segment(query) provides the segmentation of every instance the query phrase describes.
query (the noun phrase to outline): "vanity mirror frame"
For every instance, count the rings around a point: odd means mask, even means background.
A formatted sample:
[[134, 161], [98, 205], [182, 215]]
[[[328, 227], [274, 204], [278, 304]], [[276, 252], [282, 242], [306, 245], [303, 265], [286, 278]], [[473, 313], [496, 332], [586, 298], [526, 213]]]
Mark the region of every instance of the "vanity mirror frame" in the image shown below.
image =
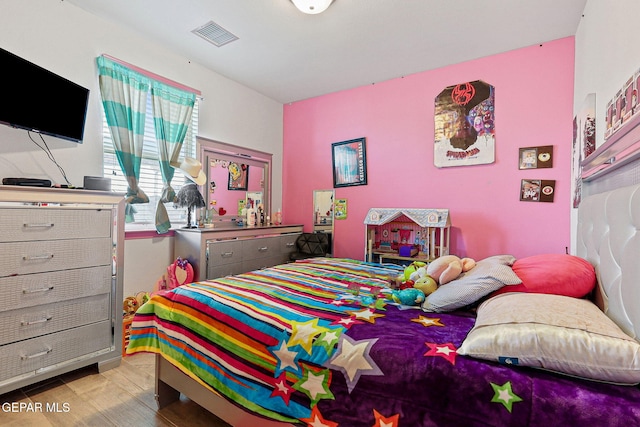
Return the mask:
[[[325, 232], [330, 234], [329, 241], [333, 242], [335, 216], [334, 218], [335, 191], [332, 189], [322, 189], [318, 190], [313, 190], [313, 212], [314, 218], [312, 223], [314, 232]], [[324, 206], [319, 206], [320, 199], [329, 199], [329, 201], [325, 200], [322, 200]], [[332, 242], [330, 245], [330, 253], [332, 253]], [[330, 211], [330, 215], [326, 215], [327, 209]], [[328, 208], [327, 207], [326, 203], [329, 203]]]
[[[199, 136], [196, 138], [199, 160], [203, 166], [203, 170], [207, 177], [207, 181], [201, 190], [204, 197], [207, 209], [210, 207], [211, 193], [209, 190], [210, 176], [210, 162], [213, 160], [226, 160], [232, 162], [236, 162], [256, 167], [260, 167], [264, 169], [263, 178], [264, 183], [263, 188], [263, 203], [265, 215], [271, 216], [272, 180], [272, 154], [244, 147], [233, 145]], [[221, 222], [230, 222], [238, 220], [241, 216], [236, 213], [222, 216], [216, 215], [214, 219], [216, 223]], [[227, 184], [218, 186], [226, 192]]]

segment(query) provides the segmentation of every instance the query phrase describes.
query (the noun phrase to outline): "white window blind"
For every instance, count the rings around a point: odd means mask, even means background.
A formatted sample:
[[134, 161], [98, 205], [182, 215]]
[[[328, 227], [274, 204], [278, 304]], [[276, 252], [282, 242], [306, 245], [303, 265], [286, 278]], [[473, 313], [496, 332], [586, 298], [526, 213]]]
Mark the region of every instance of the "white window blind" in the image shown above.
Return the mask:
[[[151, 96], [149, 92], [147, 100], [147, 107], [143, 151], [143, 158], [141, 164], [139, 187], [149, 196], [149, 203], [131, 205], [136, 209], [135, 222], [126, 224], [126, 229], [155, 229], [155, 210], [162, 193], [163, 185], [158, 159], [159, 159], [153, 119]], [[104, 161], [103, 166], [103, 176], [111, 179], [112, 191], [125, 194], [127, 190], [127, 183], [116, 157], [110, 132], [107, 124], [105, 115], [103, 110], [103, 125], [102, 129]], [[198, 118], [199, 104], [196, 98], [192, 116], [191, 124], [185, 138], [180, 157], [180, 161], [185, 157], [191, 157], [196, 158], [196, 136], [198, 132]], [[174, 208], [172, 203], [166, 203], [167, 211], [173, 228], [177, 228], [186, 224], [186, 208]], [[177, 193], [187, 179], [181, 171], [176, 169], [171, 185]]]

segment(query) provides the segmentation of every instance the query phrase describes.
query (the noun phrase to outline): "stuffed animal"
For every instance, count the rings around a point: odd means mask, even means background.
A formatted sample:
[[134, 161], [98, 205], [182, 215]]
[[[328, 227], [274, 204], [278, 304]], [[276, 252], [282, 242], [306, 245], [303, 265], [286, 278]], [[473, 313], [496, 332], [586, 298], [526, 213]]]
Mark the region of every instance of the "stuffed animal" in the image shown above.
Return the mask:
[[415, 261], [410, 264], [404, 268], [403, 277], [404, 275], [405, 280], [411, 280], [415, 282], [418, 278], [426, 274], [426, 269], [427, 263], [419, 261]]
[[419, 305], [426, 299], [425, 294], [421, 290], [414, 288], [407, 288], [405, 289], [392, 291], [392, 300], [397, 303], [405, 305]]
[[415, 288], [420, 290], [427, 296], [434, 292], [437, 288], [437, 282], [427, 274], [427, 264], [420, 261], [415, 261], [403, 269], [403, 273], [398, 276], [392, 286], [395, 289], [401, 290], [411, 288]]
[[445, 284], [457, 278], [462, 273], [471, 270], [475, 265], [475, 261], [470, 258], [460, 258], [454, 255], [446, 255], [437, 258], [428, 265], [426, 270], [427, 274], [437, 281], [439, 285]]
[[123, 304], [123, 316], [134, 315], [139, 307], [139, 304], [136, 298], [136, 297], [131, 296], [124, 299]]

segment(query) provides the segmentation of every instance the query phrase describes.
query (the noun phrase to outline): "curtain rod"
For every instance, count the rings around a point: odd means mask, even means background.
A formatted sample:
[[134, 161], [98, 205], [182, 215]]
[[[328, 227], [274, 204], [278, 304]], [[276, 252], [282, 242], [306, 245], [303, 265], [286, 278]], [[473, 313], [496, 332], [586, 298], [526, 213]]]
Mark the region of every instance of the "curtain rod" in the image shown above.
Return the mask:
[[170, 86], [193, 93], [201, 97], [201, 91], [177, 82], [154, 73], [129, 63], [119, 59], [107, 54], [102, 54], [102, 56], [115, 62], [119, 64], [129, 68], [145, 76], [159, 81]]

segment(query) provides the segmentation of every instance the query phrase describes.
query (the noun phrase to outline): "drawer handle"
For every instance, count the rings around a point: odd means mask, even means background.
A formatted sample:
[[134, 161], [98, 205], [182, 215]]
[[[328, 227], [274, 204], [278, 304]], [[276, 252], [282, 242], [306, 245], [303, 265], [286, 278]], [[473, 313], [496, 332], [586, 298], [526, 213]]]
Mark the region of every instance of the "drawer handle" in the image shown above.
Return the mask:
[[50, 287], [45, 287], [37, 289], [27, 290], [29, 289], [23, 289], [23, 294], [29, 294], [41, 292], [46, 292], [54, 289], [54, 286], [48, 286]]
[[39, 357], [44, 356], [52, 352], [52, 348], [51, 347], [47, 347], [44, 351], [37, 353], [29, 355], [21, 355], [21, 360], [27, 360]]
[[233, 251], [231, 251], [227, 252], [221, 253], [221, 257], [226, 258], [232, 257], [233, 255]]
[[50, 259], [54, 258], [54, 254], [42, 254], [44, 255], [24, 256], [21, 258], [25, 261], [41, 260]]
[[259, 250], [257, 251], [262, 252], [266, 252], [268, 249], [268, 247], [261, 247], [257, 249]]
[[45, 323], [51, 320], [52, 318], [52, 316], [47, 316], [43, 318], [38, 320], [32, 321], [21, 321], [21, 326], [28, 326], [36, 324]]
[[293, 242], [288, 242], [287, 244], [286, 242], [286, 247], [289, 248], [294, 247], [295, 243]]
[[25, 223], [23, 225], [24, 228], [49, 228], [54, 227], [55, 224], [53, 223], [33, 223], [29, 224]]

